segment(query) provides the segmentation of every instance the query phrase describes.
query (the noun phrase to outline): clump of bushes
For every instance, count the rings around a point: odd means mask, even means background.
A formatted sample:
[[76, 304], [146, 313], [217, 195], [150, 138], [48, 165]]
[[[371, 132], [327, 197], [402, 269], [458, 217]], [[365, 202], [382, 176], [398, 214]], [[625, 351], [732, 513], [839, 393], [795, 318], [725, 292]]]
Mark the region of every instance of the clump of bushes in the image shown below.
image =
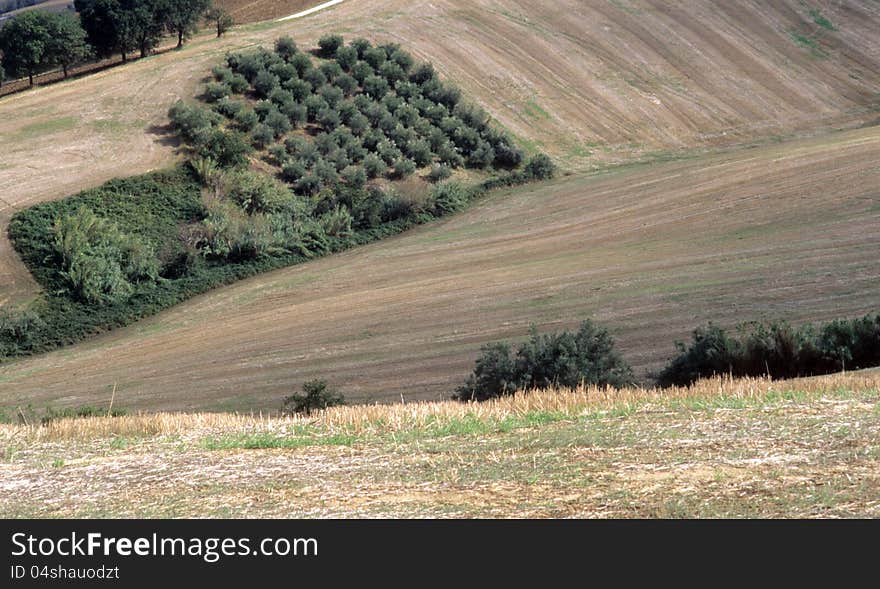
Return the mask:
[[120, 231], [116, 224], [98, 217], [89, 208], [81, 207], [73, 214], [58, 218], [53, 226], [54, 244], [60, 272], [74, 298], [90, 303], [102, 303], [119, 301], [131, 295], [134, 289], [133, 283], [157, 280], [160, 268], [158, 259], [148, 244], [137, 237]]
[[284, 398], [281, 413], [287, 415], [302, 414], [308, 416], [313, 412], [331, 407], [345, 404], [345, 399], [343, 395], [328, 387], [326, 380], [312, 380], [304, 384], [302, 392], [294, 394]]
[[849, 369], [861, 369], [880, 365], [880, 314], [849, 320], [837, 320], [819, 325], [792, 326], [784, 322], [765, 324], [755, 323], [742, 326], [738, 335], [731, 335], [719, 326], [712, 324], [694, 329], [691, 344], [677, 343], [677, 352], [657, 378], [659, 386], [685, 386], [701, 378], [724, 374], [735, 376], [768, 376], [772, 378], [791, 378], [831, 373]]
[[482, 355], [477, 359], [474, 370], [465, 383], [457, 389], [454, 398], [464, 401], [481, 401], [522, 391], [552, 387], [576, 387], [582, 385], [609, 386], [619, 388], [634, 384], [633, 371], [614, 349], [614, 341], [607, 331], [587, 320], [582, 323], [576, 332], [564, 331], [541, 335], [533, 327], [529, 340], [519, 345], [514, 355], [509, 344], [502, 342], [490, 344], [482, 348]]

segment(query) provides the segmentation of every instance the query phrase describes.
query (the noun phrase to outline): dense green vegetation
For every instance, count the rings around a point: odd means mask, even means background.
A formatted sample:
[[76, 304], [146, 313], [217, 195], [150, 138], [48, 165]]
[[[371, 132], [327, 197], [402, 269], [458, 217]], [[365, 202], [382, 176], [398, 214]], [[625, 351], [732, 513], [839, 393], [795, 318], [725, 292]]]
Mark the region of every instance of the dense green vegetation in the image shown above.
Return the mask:
[[474, 370], [465, 383], [456, 390], [455, 398], [464, 401], [482, 401], [520, 391], [546, 388], [555, 386], [573, 388], [583, 385], [611, 386], [617, 388], [634, 384], [635, 380], [631, 369], [615, 350], [613, 339], [606, 330], [598, 327], [590, 321], [584, 321], [576, 332], [566, 331], [541, 335], [533, 327], [530, 339], [518, 346], [516, 354], [512, 355], [510, 345], [504, 342], [493, 343], [483, 347], [481, 356], [477, 359]]
[[837, 320], [819, 325], [790, 326], [786, 323], [750, 324], [742, 326], [736, 336], [729, 335], [724, 329], [712, 324], [694, 330], [691, 345], [677, 343], [678, 353], [658, 376], [660, 386], [687, 385], [702, 377], [723, 374], [738, 376], [758, 376], [767, 375], [773, 378], [790, 378], [823, 374], [871, 367], [880, 365], [880, 314], [849, 320]]
[[0, 56], [2, 56], [2, 68], [6, 74], [16, 77], [27, 76], [31, 85], [36, 74], [52, 69], [61, 68], [66, 78], [70, 66], [89, 57], [92, 52], [86, 41], [86, 36], [76, 17], [66, 13], [52, 13], [41, 11], [30, 11], [10, 20], [0, 28]]
[[[216, 82], [207, 85], [204, 98], [213, 108], [179, 102], [168, 113], [192, 155], [190, 162], [174, 169], [111, 182], [63, 200], [41, 204], [15, 214], [8, 231], [18, 252], [46, 293], [26, 310], [4, 310], [0, 316], [0, 358], [42, 352], [145, 317], [219, 285], [395, 234], [407, 228], [459, 210], [490, 188], [552, 177], [554, 164], [541, 154], [522, 164], [522, 154], [505, 134], [492, 127], [482, 109], [462, 103], [459, 91], [440, 82], [430, 65], [418, 65], [397, 46], [373, 47], [365, 40], [335, 47], [335, 59], [315, 61], [290, 39], [280, 39], [275, 50], [232, 54], [213, 71]], [[384, 92], [368, 96], [362, 83], [353, 80], [347, 94], [334, 84], [345, 74], [340, 61], [351, 70], [373, 68], [357, 56], [366, 55], [375, 63], [392, 60], [394, 81], [370, 73]], [[436, 136], [438, 149], [449, 157], [442, 159], [423, 136]], [[322, 39], [319, 53], [326, 54], [335, 39]], [[430, 120], [447, 121], [449, 135]], [[425, 97], [425, 93], [450, 101], [447, 105]], [[432, 120], [422, 116], [419, 107], [434, 113]], [[465, 174], [459, 168], [470, 163], [475, 168]], [[478, 163], [472, 156], [475, 149], [484, 154]], [[283, 74], [288, 91], [283, 89], [277, 71]], [[402, 191], [397, 186], [413, 174]]]

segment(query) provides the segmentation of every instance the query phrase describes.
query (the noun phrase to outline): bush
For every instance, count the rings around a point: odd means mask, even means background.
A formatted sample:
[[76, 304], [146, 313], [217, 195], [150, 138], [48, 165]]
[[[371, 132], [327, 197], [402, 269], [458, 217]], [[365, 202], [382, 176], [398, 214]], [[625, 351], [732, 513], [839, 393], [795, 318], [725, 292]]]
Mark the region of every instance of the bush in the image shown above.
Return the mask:
[[444, 164], [435, 164], [431, 169], [427, 177], [429, 181], [436, 183], [449, 178], [453, 173], [451, 168]]
[[376, 47], [365, 50], [362, 58], [366, 63], [372, 67], [374, 71], [378, 71], [385, 62], [387, 58], [387, 54], [383, 49]]
[[255, 111], [255, 110], [249, 107], [242, 107], [234, 116], [235, 123], [242, 131], [251, 131], [260, 122], [259, 117]]
[[335, 57], [336, 61], [343, 70], [347, 72], [351, 70], [357, 62], [359, 57], [357, 49], [350, 46], [348, 47], [340, 47], [336, 50]]
[[312, 380], [304, 384], [302, 393], [296, 393], [283, 399], [282, 412], [285, 415], [302, 414], [309, 415], [314, 411], [345, 404], [345, 400], [343, 395], [328, 387], [325, 380]]
[[239, 74], [235, 74], [228, 82], [231, 90], [235, 94], [241, 94], [247, 91], [250, 85], [247, 79], [243, 76]]
[[848, 369], [866, 368], [880, 365], [880, 315], [867, 316], [858, 319], [833, 321], [820, 326], [806, 325], [796, 329], [785, 323], [741, 325], [739, 337], [732, 337], [721, 328], [713, 324], [693, 330], [691, 345], [676, 344], [677, 353], [657, 377], [659, 386], [686, 386], [699, 379], [716, 375], [749, 376], [768, 376], [774, 378], [790, 378], [830, 373]]
[[57, 218], [53, 226], [54, 246], [61, 273], [74, 297], [88, 303], [105, 303], [118, 301], [127, 298], [133, 291], [132, 283], [157, 279], [159, 275], [159, 261], [149, 246], [135, 236], [122, 233], [115, 224], [98, 217], [89, 209], [81, 207], [73, 214]]
[[244, 107], [246, 105], [242, 102], [226, 97], [219, 100], [216, 105], [215, 108], [217, 112], [229, 118], [234, 118]]
[[199, 137], [195, 145], [195, 152], [199, 157], [211, 159], [223, 168], [235, 167], [243, 165], [247, 162], [247, 156], [253, 149], [246, 135], [237, 131], [224, 131], [220, 129], [213, 129], [208, 133]]
[[388, 93], [389, 89], [389, 84], [384, 78], [374, 75], [373, 75], [366, 78], [364, 82], [364, 92], [376, 100], [380, 99]]
[[400, 157], [394, 163], [394, 176], [400, 179], [409, 177], [416, 171], [416, 164], [410, 158]]
[[279, 111], [273, 111], [267, 115], [264, 121], [264, 125], [269, 127], [273, 133], [273, 138], [277, 138], [290, 131], [291, 127], [289, 118], [284, 114]]
[[258, 123], [251, 133], [251, 139], [258, 148], [263, 148], [270, 144], [274, 140], [276, 136], [274, 131], [271, 127], [264, 123]]
[[614, 349], [614, 342], [606, 330], [596, 327], [591, 321], [584, 321], [576, 333], [567, 331], [540, 336], [533, 327], [529, 340], [518, 347], [515, 357], [511, 357], [511, 349], [507, 344], [499, 343], [484, 346], [473, 372], [464, 385], [457, 389], [454, 398], [465, 401], [482, 401], [516, 392], [553, 387], [572, 388], [583, 385], [606, 386], [619, 388], [631, 385], [635, 381], [631, 370]]
[[328, 34], [321, 37], [318, 42], [319, 50], [319, 56], [328, 59], [334, 57], [338, 49], [344, 45], [344, 38], [340, 35], [332, 34]]
[[230, 87], [225, 82], [211, 82], [206, 85], [205, 96], [206, 100], [210, 102], [216, 102], [228, 96], [232, 93]]
[[217, 114], [199, 106], [187, 104], [180, 99], [173, 104], [168, 113], [172, 125], [187, 141], [193, 141], [201, 134], [207, 131], [220, 122], [220, 118]]
[[387, 171], [387, 166], [383, 160], [376, 154], [370, 153], [363, 159], [363, 168], [368, 178], [373, 179], [383, 176]]
[[469, 191], [465, 186], [458, 182], [447, 182], [433, 186], [430, 192], [430, 202], [433, 203], [433, 214], [438, 217], [457, 212], [463, 209], [468, 203], [470, 196]]
[[549, 157], [543, 154], [538, 154], [530, 158], [523, 171], [527, 179], [534, 180], [540, 180], [551, 179], [555, 174], [555, 165]]
[[275, 45], [275, 52], [285, 60], [285, 61], [290, 62], [293, 57], [297, 54], [298, 50], [296, 42], [289, 36], [285, 36], [276, 40]]

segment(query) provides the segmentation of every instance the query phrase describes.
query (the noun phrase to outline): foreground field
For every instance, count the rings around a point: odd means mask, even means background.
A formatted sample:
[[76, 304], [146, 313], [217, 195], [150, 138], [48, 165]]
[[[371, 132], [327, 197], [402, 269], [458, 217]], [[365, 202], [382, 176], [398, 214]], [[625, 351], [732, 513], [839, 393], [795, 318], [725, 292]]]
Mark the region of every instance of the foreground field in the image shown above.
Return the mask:
[[537, 393], [478, 406], [451, 402], [334, 409], [311, 419], [276, 419], [214, 414], [175, 414], [59, 421], [44, 427], [0, 426], [0, 516], [5, 517], [610, 517], [880, 517], [880, 373], [874, 371], [785, 382], [708, 380], [688, 389], [627, 391], [617, 394], [599, 390]]
[[[435, 61], [440, 72], [480, 102], [525, 144], [547, 152], [566, 168], [576, 170], [696, 148], [743, 143], [759, 137], [855, 126], [877, 120], [877, 81], [880, 77], [880, 9], [876, 2], [822, 3], [813, 8], [799, 1], [722, 3], [701, 0], [682, 5], [655, 0], [528, 2], [520, 0], [436, 0], [402, 1], [351, 0], [301, 20], [244, 26], [216, 41], [208, 31], [184, 48], [90, 76], [0, 99], [0, 304], [32, 297], [38, 289], [9, 246], [4, 227], [14, 210], [41, 201], [60, 198], [118, 176], [127, 176], [170, 164], [177, 156], [165, 130], [167, 109], [178, 97], [194, 97], [205, 73], [227, 50], [270, 41], [289, 33], [306, 46], [328, 31], [401, 43], [419, 58]], [[832, 27], [817, 25], [816, 9]]]
[[467, 376], [481, 344], [499, 339], [524, 337], [532, 321], [543, 329], [574, 327], [587, 316], [612, 329], [624, 356], [643, 378], [673, 354], [672, 342], [710, 319], [729, 326], [749, 319], [784, 318], [797, 322], [876, 312], [880, 239], [880, 202], [876, 188], [880, 180], [880, 126], [811, 139], [650, 166], [634, 166], [591, 177], [571, 176], [543, 185], [498, 193], [463, 214], [380, 243], [252, 279], [189, 301], [156, 317], [74, 347], [0, 367], [0, 407], [97, 404], [117, 386], [117, 406], [132, 409], [276, 409], [283, 397], [310, 378], [326, 378], [354, 401], [434, 398], [448, 393]]

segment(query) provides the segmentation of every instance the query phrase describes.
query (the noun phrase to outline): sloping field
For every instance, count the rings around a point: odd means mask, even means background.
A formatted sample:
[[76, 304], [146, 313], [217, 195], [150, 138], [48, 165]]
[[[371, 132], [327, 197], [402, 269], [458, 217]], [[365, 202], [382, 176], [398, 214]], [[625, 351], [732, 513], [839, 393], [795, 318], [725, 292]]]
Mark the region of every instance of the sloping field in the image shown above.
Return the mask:
[[[192, 97], [213, 63], [228, 49], [271, 41], [286, 32], [308, 45], [326, 31], [403, 43], [420, 58], [433, 60], [444, 75], [458, 83], [528, 146], [544, 149], [570, 170], [583, 170], [604, 164], [692, 149], [739, 143], [759, 137], [857, 125], [876, 120], [880, 74], [880, 5], [872, 1], [804, 3], [800, 1], [678, 2], [631, 0], [565, 0], [537, 4], [520, 0], [387, 0], [351, 0], [301, 20], [243, 27], [216, 41], [207, 33], [181, 51], [170, 52], [92, 76], [0, 99], [0, 229], [15, 210], [43, 200], [59, 198], [119, 175], [129, 175], [166, 165], [175, 159], [174, 147], [162, 131], [168, 106], [178, 97]], [[0, 233], [0, 303], [27, 298], [37, 289]]]
[[327, 378], [353, 400], [395, 401], [402, 397], [433, 398], [450, 391], [467, 375], [481, 344], [501, 338], [523, 337], [532, 321], [542, 328], [574, 327], [582, 318], [592, 317], [613, 330], [626, 357], [642, 376], [672, 353], [672, 342], [710, 319], [728, 325], [751, 319], [783, 317], [795, 321], [827, 319], [876, 311], [880, 281], [880, 126], [663, 164], [632, 166], [593, 176], [569, 176], [548, 184], [497, 194], [463, 214], [386, 241], [296, 267], [267, 274], [192, 300], [153, 319], [68, 349], [0, 367], [0, 397], [4, 406], [105, 404], [115, 383], [118, 406], [132, 409], [278, 408], [281, 398], [310, 378]]
[[703, 381], [688, 389], [624, 391], [610, 394], [600, 389], [538, 392], [474, 406], [455, 402], [343, 408], [303, 419], [272, 419], [222, 414], [169, 414], [56, 421], [44, 427], [0, 425], [0, 517], [296, 517], [472, 518], [477, 517], [627, 517], [872, 518], [880, 514], [880, 377], [876, 371], [776, 383], [763, 380]]

